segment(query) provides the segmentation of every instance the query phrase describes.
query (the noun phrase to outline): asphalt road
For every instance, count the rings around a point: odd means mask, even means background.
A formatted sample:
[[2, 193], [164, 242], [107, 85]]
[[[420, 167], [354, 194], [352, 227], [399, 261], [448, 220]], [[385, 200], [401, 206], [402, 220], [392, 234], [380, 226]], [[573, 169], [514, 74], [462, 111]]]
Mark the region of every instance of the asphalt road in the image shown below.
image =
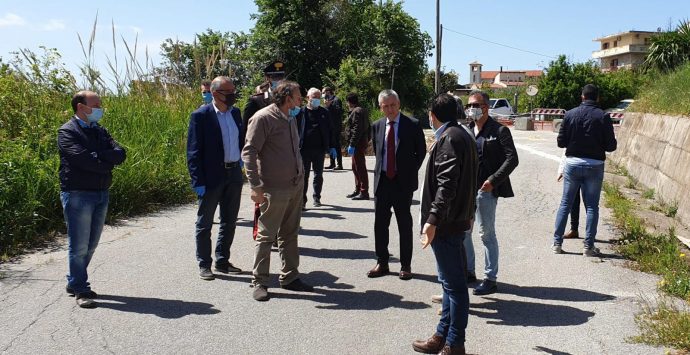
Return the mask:
[[[65, 292], [66, 252], [64, 245], [26, 256], [16, 263], [0, 265], [0, 352], [11, 354], [140, 354], [144, 353], [317, 354], [412, 354], [411, 342], [433, 334], [438, 317], [429, 297], [440, 292], [432, 251], [415, 246], [412, 268], [416, 278], [403, 282], [393, 275], [371, 280], [364, 275], [374, 264], [373, 201], [352, 201], [343, 197], [354, 188], [351, 171], [326, 172], [321, 208], [310, 209], [303, 214], [300, 241], [302, 279], [316, 286], [316, 291], [308, 295], [280, 289], [274, 274], [271, 300], [262, 304], [251, 299], [250, 274], [220, 276], [214, 281], [199, 280], [194, 248], [195, 206], [188, 205], [106, 227], [89, 271], [93, 289], [101, 295], [98, 309], [80, 309]], [[466, 346], [470, 354], [661, 354], [664, 349], [629, 343], [627, 339], [637, 333], [633, 315], [639, 310], [639, 296], [654, 297], [656, 277], [624, 268], [624, 261], [612, 253], [608, 240], [615, 236], [607, 221], [610, 213], [602, 207], [597, 246], [607, 255], [603, 258], [586, 258], [581, 255], [581, 241], [565, 240], [563, 256], [550, 253], [550, 242], [562, 185], [554, 180], [561, 151], [555, 146], [555, 133], [513, 131], [521, 163], [512, 176], [516, 198], [498, 200], [497, 233], [501, 252], [498, 293], [483, 297], [472, 296]], [[231, 262], [245, 270], [251, 269], [253, 254], [251, 235], [252, 205], [245, 186]], [[399, 271], [397, 229], [391, 228], [392, 271]], [[484, 266], [481, 242], [474, 234], [478, 271]], [[271, 270], [277, 272], [279, 261], [274, 251]], [[412, 215], [416, 222], [419, 205], [415, 203]]]

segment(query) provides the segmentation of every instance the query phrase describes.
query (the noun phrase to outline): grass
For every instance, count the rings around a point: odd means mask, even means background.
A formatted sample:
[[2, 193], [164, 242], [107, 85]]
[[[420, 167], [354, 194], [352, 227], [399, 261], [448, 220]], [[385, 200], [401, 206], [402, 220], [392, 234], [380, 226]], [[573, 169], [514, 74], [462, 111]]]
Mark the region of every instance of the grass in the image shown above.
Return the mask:
[[[635, 215], [636, 204], [632, 201], [623, 196], [618, 186], [604, 182], [605, 205], [612, 209], [614, 218], [622, 234], [617, 247], [619, 252], [625, 257], [636, 262], [637, 268], [642, 271], [656, 274], [661, 276], [658, 286], [660, 290], [669, 295], [681, 298], [686, 301], [690, 301], [690, 265], [689, 261], [690, 253], [686, 253], [675, 237], [675, 232], [672, 228], [666, 233], [651, 233], [647, 231], [644, 221]], [[632, 340], [650, 344], [671, 346], [686, 351], [690, 351], [690, 315], [687, 310], [676, 308], [671, 301], [666, 303], [663, 299], [653, 306], [651, 302], [645, 302], [645, 306], [636, 319], [642, 333]]]
[[667, 75], [653, 75], [653, 80], [649, 80], [645, 90], [641, 90], [636, 100], [631, 106], [631, 110], [658, 114], [681, 115], [690, 115], [690, 62], [687, 62], [676, 70]]
[[652, 188], [648, 189], [647, 189], [643, 192], [642, 197], [646, 199], [653, 199], [655, 194], [655, 190]]

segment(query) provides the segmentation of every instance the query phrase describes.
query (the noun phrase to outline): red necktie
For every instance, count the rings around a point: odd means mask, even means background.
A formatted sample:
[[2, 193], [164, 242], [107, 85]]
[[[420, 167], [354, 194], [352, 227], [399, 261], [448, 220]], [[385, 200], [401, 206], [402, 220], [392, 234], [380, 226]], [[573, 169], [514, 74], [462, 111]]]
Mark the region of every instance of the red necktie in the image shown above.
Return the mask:
[[393, 179], [396, 174], [396, 160], [395, 155], [396, 151], [395, 140], [396, 140], [394, 126], [396, 122], [394, 121], [389, 121], [389, 127], [387, 137], [387, 146], [386, 150], [387, 158], [386, 175], [389, 179]]

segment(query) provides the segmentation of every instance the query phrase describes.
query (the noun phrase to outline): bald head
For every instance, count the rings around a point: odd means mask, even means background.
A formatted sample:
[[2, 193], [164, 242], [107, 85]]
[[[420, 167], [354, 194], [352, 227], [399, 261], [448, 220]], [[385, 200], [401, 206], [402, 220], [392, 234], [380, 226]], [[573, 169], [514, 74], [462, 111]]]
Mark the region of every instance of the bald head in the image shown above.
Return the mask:
[[85, 91], [80, 91], [74, 94], [71, 100], [71, 105], [75, 114], [78, 112], [79, 104], [90, 106], [88, 102], [90, 100], [94, 101], [94, 99], [98, 100], [100, 107], [100, 98], [98, 94], [94, 92], [83, 90]]

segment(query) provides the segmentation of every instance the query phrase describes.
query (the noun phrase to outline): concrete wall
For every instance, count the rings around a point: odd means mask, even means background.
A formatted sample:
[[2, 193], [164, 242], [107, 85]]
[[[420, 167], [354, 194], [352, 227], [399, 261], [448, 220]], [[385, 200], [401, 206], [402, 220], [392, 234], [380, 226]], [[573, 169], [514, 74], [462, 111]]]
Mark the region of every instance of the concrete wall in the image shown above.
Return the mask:
[[611, 156], [612, 161], [626, 168], [630, 174], [646, 187], [654, 189], [656, 197], [669, 204], [678, 203], [678, 211], [677, 216], [685, 226], [690, 226], [690, 117], [649, 114], [626, 112], [623, 124], [617, 135], [618, 149]]

